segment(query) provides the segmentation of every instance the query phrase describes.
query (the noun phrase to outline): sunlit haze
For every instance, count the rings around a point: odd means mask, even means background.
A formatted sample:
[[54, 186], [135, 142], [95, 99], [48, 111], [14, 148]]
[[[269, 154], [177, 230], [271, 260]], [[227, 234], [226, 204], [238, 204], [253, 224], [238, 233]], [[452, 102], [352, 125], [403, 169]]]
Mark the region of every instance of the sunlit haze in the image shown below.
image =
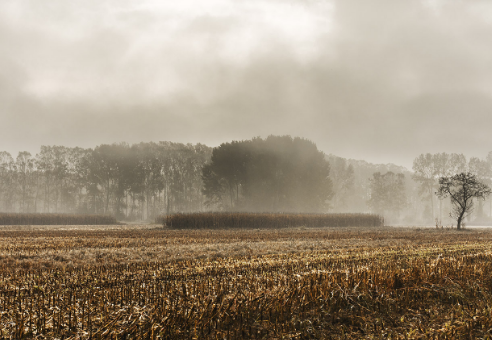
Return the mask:
[[0, 2], [0, 148], [13, 154], [25, 150], [35, 154], [41, 145], [93, 147], [102, 143], [154, 141], [190, 142], [216, 146], [223, 142], [286, 134], [310, 139], [325, 153], [377, 163], [393, 163], [411, 168], [412, 160], [421, 153], [454, 152], [483, 158], [492, 148], [492, 135], [489, 131], [492, 108], [492, 2], [481, 0], [468, 1], [318, 0], [301, 1], [255, 0], [115, 1], [50, 1], [21, 0]]

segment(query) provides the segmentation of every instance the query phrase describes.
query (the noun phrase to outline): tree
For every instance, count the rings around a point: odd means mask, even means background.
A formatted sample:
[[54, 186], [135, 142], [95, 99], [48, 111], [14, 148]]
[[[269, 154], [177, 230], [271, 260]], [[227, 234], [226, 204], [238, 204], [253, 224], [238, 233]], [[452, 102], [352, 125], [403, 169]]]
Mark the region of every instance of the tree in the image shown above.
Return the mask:
[[[488, 163], [491, 170], [487, 181], [488, 183], [492, 183], [492, 151], [490, 152], [489, 152], [485, 159], [486, 162]], [[489, 199], [490, 202], [489, 207], [489, 217], [491, 217], [492, 219], [492, 199]]]
[[41, 150], [36, 156], [37, 169], [41, 174], [43, 185], [43, 212], [47, 213], [51, 212], [50, 208], [51, 196], [52, 187], [54, 186], [54, 174], [53, 176], [54, 159], [52, 147], [48, 146], [41, 146]]
[[371, 196], [368, 203], [374, 213], [380, 214], [386, 217], [394, 217], [397, 221], [400, 217], [400, 212], [406, 206], [405, 183], [405, 177], [403, 173], [396, 174], [390, 171], [382, 175], [380, 172], [375, 172], [370, 180]]
[[229, 210], [244, 211], [297, 212], [324, 212], [327, 208], [327, 201], [332, 197], [332, 183], [329, 177], [330, 167], [323, 153], [317, 149], [316, 145], [308, 140], [286, 136], [270, 136], [266, 139], [256, 138], [246, 141], [225, 143], [214, 149], [212, 153], [211, 162], [203, 167], [202, 176], [204, 186], [202, 192], [207, 198], [207, 205]]
[[15, 179], [16, 169], [15, 162], [12, 156], [8, 152], [2, 151], [0, 154], [0, 199], [3, 203], [0, 207], [1, 211], [12, 211], [15, 200], [15, 190], [16, 186]]
[[448, 197], [451, 197], [452, 209], [450, 216], [457, 220], [457, 229], [461, 229], [461, 225], [464, 217], [465, 217], [473, 211], [474, 199], [484, 199], [491, 193], [491, 189], [487, 185], [480, 182], [474, 174], [463, 172], [450, 177], [441, 177], [439, 180], [439, 189], [435, 194], [441, 199]]
[[19, 153], [16, 159], [17, 183], [19, 199], [19, 212], [30, 212], [31, 208], [31, 204], [34, 198], [34, 192], [36, 188], [34, 179], [35, 167], [34, 160], [29, 152], [24, 151]]
[[[473, 156], [469, 161], [468, 166], [468, 171], [477, 176], [477, 178], [480, 182], [485, 184], [490, 185], [491, 169], [491, 165], [486, 160], [482, 160]], [[478, 203], [477, 215], [476, 218], [481, 219], [484, 217], [483, 208], [484, 203], [481, 199]]]
[[333, 184], [334, 194], [332, 204], [333, 211], [338, 212], [342, 212], [346, 211], [350, 196], [353, 192], [355, 176], [354, 175], [354, 168], [352, 164], [347, 165], [346, 159], [339, 157], [333, 157], [332, 155], [330, 162], [330, 176], [332, 180]]
[[[434, 188], [437, 188], [439, 178], [453, 175], [454, 174], [464, 172], [466, 169], [466, 157], [462, 154], [448, 154], [443, 152], [432, 155], [432, 162], [433, 172], [435, 180], [434, 186], [430, 192], [430, 196], [433, 197]], [[439, 200], [439, 223], [442, 223], [442, 215], [443, 205], [442, 207], [443, 200]]]
[[433, 166], [433, 156], [429, 153], [425, 154], [422, 154], [414, 160], [413, 164], [413, 168], [414, 172], [413, 179], [419, 183], [420, 187], [419, 194], [424, 196], [430, 200], [431, 210], [431, 218], [434, 219], [434, 204], [433, 197], [432, 193], [434, 189], [435, 179], [435, 170]]
[[[464, 172], [467, 165], [465, 156], [462, 154], [454, 154], [441, 153], [433, 154], [427, 153], [426, 155], [422, 154], [414, 160], [413, 165], [414, 174], [412, 176], [415, 181], [419, 183], [419, 194], [430, 201], [430, 213], [424, 216], [430, 220], [435, 219], [434, 192], [438, 185], [438, 179], [442, 177], [450, 176], [453, 174]], [[442, 219], [441, 213], [442, 209], [442, 200], [439, 206], [439, 219]]]

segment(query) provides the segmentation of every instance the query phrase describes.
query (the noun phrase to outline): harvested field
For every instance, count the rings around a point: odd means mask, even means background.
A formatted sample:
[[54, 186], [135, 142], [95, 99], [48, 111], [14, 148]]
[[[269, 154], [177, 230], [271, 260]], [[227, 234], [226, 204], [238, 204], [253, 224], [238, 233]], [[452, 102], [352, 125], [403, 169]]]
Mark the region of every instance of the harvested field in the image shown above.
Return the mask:
[[409, 228], [347, 228], [255, 230], [172, 230], [143, 226], [94, 227], [90, 230], [73, 226], [65, 228], [29, 227], [0, 227], [0, 335], [6, 338], [47, 338], [84, 339], [92, 338], [171, 339], [336, 339], [386, 338], [401, 339], [488, 338], [492, 333], [492, 231], [481, 229], [463, 231]]

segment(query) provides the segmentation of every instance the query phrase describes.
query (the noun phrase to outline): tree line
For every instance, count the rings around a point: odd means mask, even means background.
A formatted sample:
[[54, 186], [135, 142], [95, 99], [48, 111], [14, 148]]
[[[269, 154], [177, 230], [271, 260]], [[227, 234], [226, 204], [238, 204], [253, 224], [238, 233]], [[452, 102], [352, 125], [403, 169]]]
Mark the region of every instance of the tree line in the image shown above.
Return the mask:
[[0, 153], [0, 209], [5, 212], [44, 213], [56, 212], [106, 214], [129, 220], [152, 219], [159, 215], [179, 212], [224, 211], [303, 212], [326, 212], [330, 209], [329, 202], [333, 194], [329, 163], [313, 142], [305, 139], [288, 136], [270, 136], [265, 139], [259, 138], [222, 144], [214, 149], [200, 144], [192, 145], [166, 142], [154, 143], [100, 145], [92, 149], [72, 148], [61, 146], [42, 146], [40, 152], [34, 156], [27, 152], [20, 152], [15, 159], [5, 151]]
[[210, 158], [212, 149], [202, 144], [185, 144], [165, 142], [128, 145], [127, 143], [99, 145], [93, 149], [73, 148], [61, 146], [42, 146], [40, 152], [34, 156], [27, 152], [20, 152], [15, 159], [7, 152], [0, 152], [0, 210], [6, 212], [37, 212], [50, 213], [54, 212], [104, 214], [111, 214], [118, 218], [132, 220], [151, 219], [162, 213], [201, 211], [204, 204], [204, 198], [202, 194], [202, 168]]
[[[422, 154], [415, 158], [413, 164], [413, 173], [387, 171], [383, 173], [379, 171], [373, 173], [368, 182], [369, 192], [367, 203], [372, 212], [384, 215], [388, 220], [397, 223], [407, 214], [406, 222], [421, 223], [429, 224], [434, 223], [438, 225], [458, 223], [460, 225], [466, 216], [470, 222], [477, 224], [484, 224], [492, 222], [492, 200], [489, 200], [489, 209], [485, 209], [485, 200], [488, 195], [483, 195], [484, 187], [492, 185], [492, 152], [484, 159], [473, 157], [468, 160], [463, 154], [451, 153]], [[457, 209], [456, 204], [463, 205], [452, 192], [464, 186], [470, 189], [482, 185], [479, 195], [471, 195], [467, 200], [466, 207], [461, 207]], [[473, 210], [475, 201], [478, 209]], [[450, 188], [452, 183], [455, 188]], [[464, 192], [470, 194], [470, 190]], [[443, 187], [446, 183], [447, 187]]]
[[[464, 155], [443, 153], [418, 155], [413, 162], [413, 172], [391, 164], [379, 165], [324, 154], [309, 140], [287, 136], [270, 136], [226, 143], [214, 148], [199, 144], [194, 145], [166, 142], [152, 143], [99, 145], [93, 149], [73, 148], [61, 146], [42, 146], [39, 153], [20, 152], [15, 159], [7, 151], [0, 152], [0, 212], [109, 214], [125, 220], [150, 220], [159, 215], [181, 212], [221, 211], [374, 213], [383, 215], [390, 224], [433, 223], [436, 219], [441, 223], [450, 223], [449, 214], [453, 209], [449, 198], [438, 199], [439, 179], [461, 173], [472, 173], [482, 184], [492, 184], [492, 152], [484, 159], [472, 157], [468, 161]], [[486, 221], [492, 215], [492, 199], [487, 210], [483, 200], [479, 200], [473, 219]]]

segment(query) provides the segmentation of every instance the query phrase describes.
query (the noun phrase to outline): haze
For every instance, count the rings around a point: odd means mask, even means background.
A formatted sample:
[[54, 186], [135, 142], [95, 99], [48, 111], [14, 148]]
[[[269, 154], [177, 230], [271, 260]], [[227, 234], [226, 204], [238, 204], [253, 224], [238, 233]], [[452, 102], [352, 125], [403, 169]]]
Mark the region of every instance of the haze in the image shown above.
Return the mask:
[[56, 145], [92, 147], [102, 143], [151, 141], [198, 142], [213, 146], [228, 141], [287, 134], [308, 138], [326, 153], [378, 163], [395, 163], [411, 168], [412, 160], [421, 153], [454, 152], [483, 158], [492, 148], [492, 135], [489, 130], [492, 110], [492, 3], [488, 1], [335, 0], [329, 1], [226, 0], [136, 1], [107, 0], [103, 1], [51, 1], [20, 0], [0, 2], [0, 148], [15, 154], [22, 149], [36, 153], [41, 145]]

